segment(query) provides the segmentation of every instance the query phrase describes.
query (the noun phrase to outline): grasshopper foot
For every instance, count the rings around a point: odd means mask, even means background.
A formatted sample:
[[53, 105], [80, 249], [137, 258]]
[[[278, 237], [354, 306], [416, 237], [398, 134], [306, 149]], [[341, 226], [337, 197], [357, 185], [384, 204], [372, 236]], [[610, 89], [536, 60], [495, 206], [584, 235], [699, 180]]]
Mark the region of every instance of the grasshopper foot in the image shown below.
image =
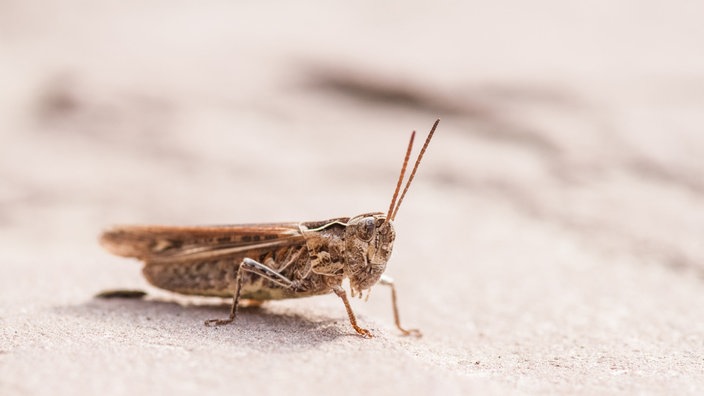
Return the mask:
[[412, 336], [418, 338], [422, 337], [422, 334], [420, 330], [416, 329], [409, 329], [407, 330], [399, 327], [399, 329], [405, 337], [406, 336]]
[[369, 339], [374, 337], [372, 333], [368, 330], [357, 326], [354, 326], [354, 328], [358, 334], [365, 338]]
[[205, 326], [209, 327], [216, 326], [220, 326], [228, 324], [233, 322], [234, 318], [230, 319], [213, 319], [207, 320], [204, 322]]

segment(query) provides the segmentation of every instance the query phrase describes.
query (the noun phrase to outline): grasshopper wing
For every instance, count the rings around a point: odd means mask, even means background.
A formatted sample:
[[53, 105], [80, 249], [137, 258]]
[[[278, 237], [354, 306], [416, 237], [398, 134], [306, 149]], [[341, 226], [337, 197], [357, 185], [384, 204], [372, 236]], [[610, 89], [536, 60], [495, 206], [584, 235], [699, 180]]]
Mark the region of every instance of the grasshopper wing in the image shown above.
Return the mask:
[[116, 226], [104, 232], [100, 239], [101, 245], [110, 252], [116, 255], [135, 258], [150, 262], [167, 262], [200, 260], [240, 254], [253, 250], [267, 250], [304, 243], [305, 239], [298, 223], [272, 223], [270, 224], [261, 224], [183, 227], [179, 226], [133, 226]]

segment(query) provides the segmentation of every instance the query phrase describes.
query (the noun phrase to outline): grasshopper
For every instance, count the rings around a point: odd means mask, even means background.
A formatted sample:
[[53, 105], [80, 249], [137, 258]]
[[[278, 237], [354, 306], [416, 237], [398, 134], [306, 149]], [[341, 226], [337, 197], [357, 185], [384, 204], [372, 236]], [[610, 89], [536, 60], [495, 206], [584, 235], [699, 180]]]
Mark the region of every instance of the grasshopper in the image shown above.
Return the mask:
[[413, 145], [415, 130], [411, 135], [395, 190], [387, 213], [376, 212], [321, 221], [238, 225], [200, 226], [163, 226], [141, 225], [116, 226], [104, 232], [100, 239], [102, 246], [110, 252], [120, 256], [135, 258], [144, 262], [143, 273], [147, 280], [156, 287], [183, 294], [232, 298], [230, 313], [227, 319], [213, 319], [205, 321], [206, 326], [229, 324], [235, 320], [241, 299], [247, 299], [257, 303], [269, 300], [302, 297], [335, 293], [343, 302], [352, 327], [361, 336], [371, 338], [373, 333], [358, 325], [342, 283], [348, 278], [352, 297], [360, 296], [377, 283], [390, 287], [395, 325], [403, 334], [420, 336], [419, 330], [403, 328], [400, 323], [394, 280], [383, 274], [392, 251], [395, 235], [393, 221], [440, 120], [438, 119], [431, 128], [403, 190], [397, 202]]

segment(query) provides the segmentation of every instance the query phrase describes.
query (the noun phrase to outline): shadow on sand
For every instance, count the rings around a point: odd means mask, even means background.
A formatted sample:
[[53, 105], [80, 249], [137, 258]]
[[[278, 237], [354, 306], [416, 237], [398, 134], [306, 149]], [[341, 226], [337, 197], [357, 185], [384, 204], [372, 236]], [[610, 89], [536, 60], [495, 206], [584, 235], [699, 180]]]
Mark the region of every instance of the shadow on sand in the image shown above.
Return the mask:
[[[148, 296], [144, 298], [94, 298], [80, 304], [53, 308], [56, 312], [75, 317], [89, 326], [100, 328], [112, 328], [125, 333], [167, 333], [175, 337], [197, 337], [201, 339], [236, 344], [246, 344], [250, 346], [262, 345], [262, 349], [269, 349], [275, 341], [278, 350], [289, 348], [299, 349], [312, 347], [341, 338], [361, 339], [349, 325], [345, 317], [326, 317], [310, 309], [291, 308], [277, 304], [265, 304], [261, 306], [241, 306], [238, 310], [237, 319], [233, 323], [222, 326], [209, 327], [204, 325], [205, 319], [226, 318], [230, 311], [230, 305], [227, 300], [193, 297], [179, 297], [169, 298]], [[273, 343], [262, 343], [261, 340], [271, 340]]]

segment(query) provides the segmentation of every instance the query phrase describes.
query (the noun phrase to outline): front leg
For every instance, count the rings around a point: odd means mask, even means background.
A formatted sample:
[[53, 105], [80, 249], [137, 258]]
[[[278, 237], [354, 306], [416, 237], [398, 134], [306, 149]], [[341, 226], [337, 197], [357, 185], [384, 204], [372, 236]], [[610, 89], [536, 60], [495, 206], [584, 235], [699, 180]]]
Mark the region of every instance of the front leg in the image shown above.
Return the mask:
[[332, 286], [332, 288], [336, 295], [341, 298], [345, 306], [350, 322], [352, 326], [357, 332], [357, 333], [366, 338], [372, 338], [373, 336], [369, 330], [359, 327], [357, 324], [356, 318], [353, 312], [347, 297], [345, 290], [339, 285]]
[[204, 321], [206, 326], [216, 326], [228, 324], [234, 321], [238, 309], [242, 283], [242, 273], [245, 271], [256, 274], [269, 280], [281, 286], [288, 287], [295, 287], [294, 282], [267, 266], [249, 258], [244, 258], [240, 264], [237, 271], [235, 281], [235, 285], [233, 293], [233, 302], [229, 318], [225, 319], [212, 319]]
[[391, 287], [392, 301], [392, 305], [395, 323], [397, 328], [405, 335], [413, 335], [417, 337], [422, 336], [421, 332], [416, 329], [411, 329], [407, 330], [402, 327], [400, 323], [399, 311], [398, 311], [396, 291], [393, 279], [383, 274], [380, 279], [379, 284]]

